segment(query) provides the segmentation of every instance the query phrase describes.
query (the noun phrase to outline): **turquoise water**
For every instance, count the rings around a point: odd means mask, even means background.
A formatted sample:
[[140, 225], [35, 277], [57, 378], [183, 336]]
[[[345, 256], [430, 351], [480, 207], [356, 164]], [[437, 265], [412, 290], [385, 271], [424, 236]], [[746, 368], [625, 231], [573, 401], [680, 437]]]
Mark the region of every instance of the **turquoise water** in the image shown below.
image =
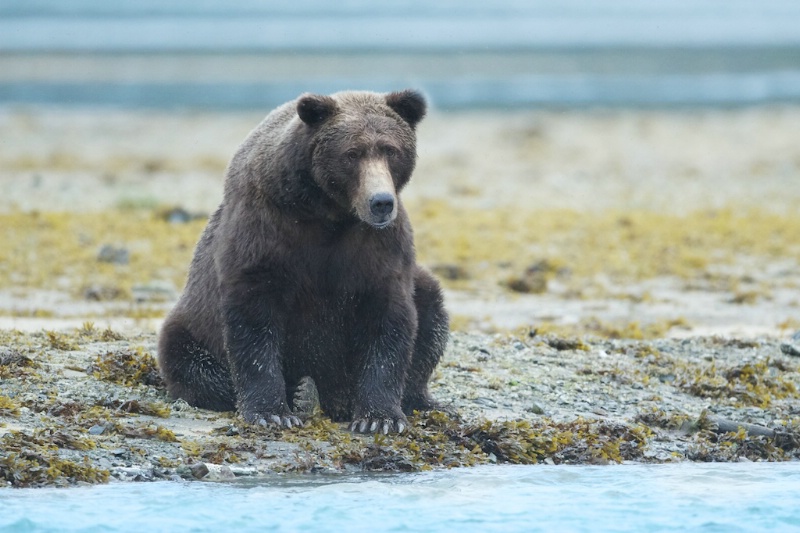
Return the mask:
[[776, 464], [732, 464], [627, 465], [604, 467], [529, 466], [497, 466], [416, 474], [333, 477], [277, 477], [270, 481], [219, 484], [198, 482], [163, 482], [144, 484], [119, 484], [68, 489], [0, 490], [0, 531], [460, 531], [800, 531], [800, 463]]

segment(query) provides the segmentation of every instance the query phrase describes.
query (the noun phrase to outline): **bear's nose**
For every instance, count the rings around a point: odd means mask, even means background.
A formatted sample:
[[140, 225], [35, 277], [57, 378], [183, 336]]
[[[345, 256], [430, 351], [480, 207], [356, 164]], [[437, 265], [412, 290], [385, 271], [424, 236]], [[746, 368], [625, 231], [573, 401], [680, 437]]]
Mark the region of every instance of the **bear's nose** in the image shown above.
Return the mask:
[[373, 215], [381, 217], [385, 217], [391, 214], [394, 208], [394, 196], [388, 193], [376, 193], [370, 200], [370, 210]]

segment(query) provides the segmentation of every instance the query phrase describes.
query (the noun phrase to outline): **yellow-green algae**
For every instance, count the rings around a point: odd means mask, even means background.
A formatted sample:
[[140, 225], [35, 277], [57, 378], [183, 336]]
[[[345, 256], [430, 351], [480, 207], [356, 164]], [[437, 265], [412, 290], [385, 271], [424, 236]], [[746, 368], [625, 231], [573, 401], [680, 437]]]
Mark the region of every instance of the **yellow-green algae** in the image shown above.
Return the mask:
[[580, 212], [565, 210], [528, 211], [501, 207], [493, 209], [466, 209], [441, 201], [431, 200], [417, 203], [410, 208], [420, 258], [427, 264], [452, 264], [464, 268], [472, 278], [504, 281], [503, 273], [520, 275], [528, 269], [540, 272], [547, 278], [562, 270], [575, 277], [589, 279], [600, 273], [615, 279], [644, 279], [665, 275], [672, 275], [687, 278], [705, 275], [711, 265], [734, 263], [742, 257], [779, 258], [800, 258], [800, 244], [794, 236], [800, 234], [800, 213], [781, 214], [753, 208], [744, 210], [726, 209], [701, 211], [681, 216], [647, 211], [622, 211]]
[[[703, 210], [682, 216], [644, 211], [581, 212], [564, 210], [527, 211], [507, 208], [476, 209], [436, 200], [415, 201], [409, 205], [420, 260], [440, 273], [445, 284], [457, 289], [489, 284], [513, 290], [540, 292], [547, 290], [547, 282], [557, 275], [568, 281], [577, 297], [596, 286], [595, 278], [599, 273], [611, 280], [642, 280], [664, 275], [704, 281], [719, 279], [726, 289], [736, 291], [741, 279], [714, 271], [718, 265], [732, 265], [746, 258], [767, 261], [778, 259], [800, 259], [800, 213], [773, 213], [762, 208]], [[177, 289], [183, 285], [193, 249], [206, 222], [202, 219], [180, 224], [167, 223], [159, 208], [143, 209], [124, 209], [94, 213], [34, 213], [11, 212], [0, 215], [0, 289], [25, 288], [68, 289], [81, 298], [88, 287], [107, 289], [102, 293], [118, 299], [131, 299], [133, 285], [159, 280], [171, 281]], [[98, 250], [105, 244], [122, 247], [129, 251], [128, 264], [98, 261]], [[739, 292], [743, 304], [759, 295], [751, 288]]]
[[139, 384], [154, 385], [160, 384], [161, 380], [155, 358], [141, 347], [135, 347], [131, 349], [120, 349], [104, 353], [97, 356], [92, 363], [89, 369], [96, 378], [128, 386]]
[[[24, 287], [50, 289], [68, 289], [76, 296], [82, 297], [87, 287], [95, 286], [112, 288], [119, 298], [130, 299], [133, 285], [158, 280], [171, 280], [180, 288], [183, 283], [195, 243], [205, 224], [201, 219], [183, 224], [170, 224], [159, 217], [157, 212], [140, 210], [119, 210], [99, 213], [24, 213], [16, 212], [0, 214], [0, 288], [8, 289]], [[128, 264], [98, 261], [98, 251], [105, 244], [123, 247], [129, 251]]]
[[12, 431], [0, 437], [0, 478], [15, 487], [29, 487], [73, 484], [77, 482], [96, 483], [106, 483], [110, 475], [107, 470], [96, 468], [86, 456], [80, 462], [62, 457], [58, 452], [62, 448], [84, 450], [92, 446], [83, 441], [64, 436], [51, 430], [39, 430], [32, 433]]

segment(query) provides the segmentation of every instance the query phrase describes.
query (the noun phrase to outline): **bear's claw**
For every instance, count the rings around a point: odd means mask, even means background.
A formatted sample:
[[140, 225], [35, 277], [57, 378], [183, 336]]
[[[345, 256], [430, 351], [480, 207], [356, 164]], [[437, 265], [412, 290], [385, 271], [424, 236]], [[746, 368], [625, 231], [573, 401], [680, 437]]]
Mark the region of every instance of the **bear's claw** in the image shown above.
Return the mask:
[[363, 418], [355, 420], [349, 424], [348, 429], [353, 432], [360, 433], [383, 433], [384, 435], [395, 432], [399, 434], [405, 431], [407, 424], [404, 420], [394, 419], [384, 419]]
[[272, 414], [267, 416], [266, 418], [262, 417], [257, 420], [256, 423], [261, 426], [276, 425], [280, 427], [292, 428], [293, 427], [302, 427], [303, 423], [297, 416], [289, 415], [280, 416]]

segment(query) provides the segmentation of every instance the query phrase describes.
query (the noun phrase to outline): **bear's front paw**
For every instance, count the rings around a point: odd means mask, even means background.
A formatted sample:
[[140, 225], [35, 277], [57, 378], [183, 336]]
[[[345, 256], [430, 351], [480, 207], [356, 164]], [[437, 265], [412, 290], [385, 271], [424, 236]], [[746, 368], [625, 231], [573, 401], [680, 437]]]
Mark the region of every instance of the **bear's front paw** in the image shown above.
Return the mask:
[[296, 427], [303, 427], [303, 422], [296, 416], [288, 413], [282, 414], [245, 412], [241, 414], [245, 420], [249, 423], [263, 426], [276, 425], [276, 426], [289, 428]]
[[360, 433], [381, 433], [386, 434], [391, 433], [403, 433], [408, 426], [408, 421], [404, 416], [396, 417], [375, 417], [365, 416], [363, 417], [358, 417], [351, 422], [349, 426], [349, 431]]

